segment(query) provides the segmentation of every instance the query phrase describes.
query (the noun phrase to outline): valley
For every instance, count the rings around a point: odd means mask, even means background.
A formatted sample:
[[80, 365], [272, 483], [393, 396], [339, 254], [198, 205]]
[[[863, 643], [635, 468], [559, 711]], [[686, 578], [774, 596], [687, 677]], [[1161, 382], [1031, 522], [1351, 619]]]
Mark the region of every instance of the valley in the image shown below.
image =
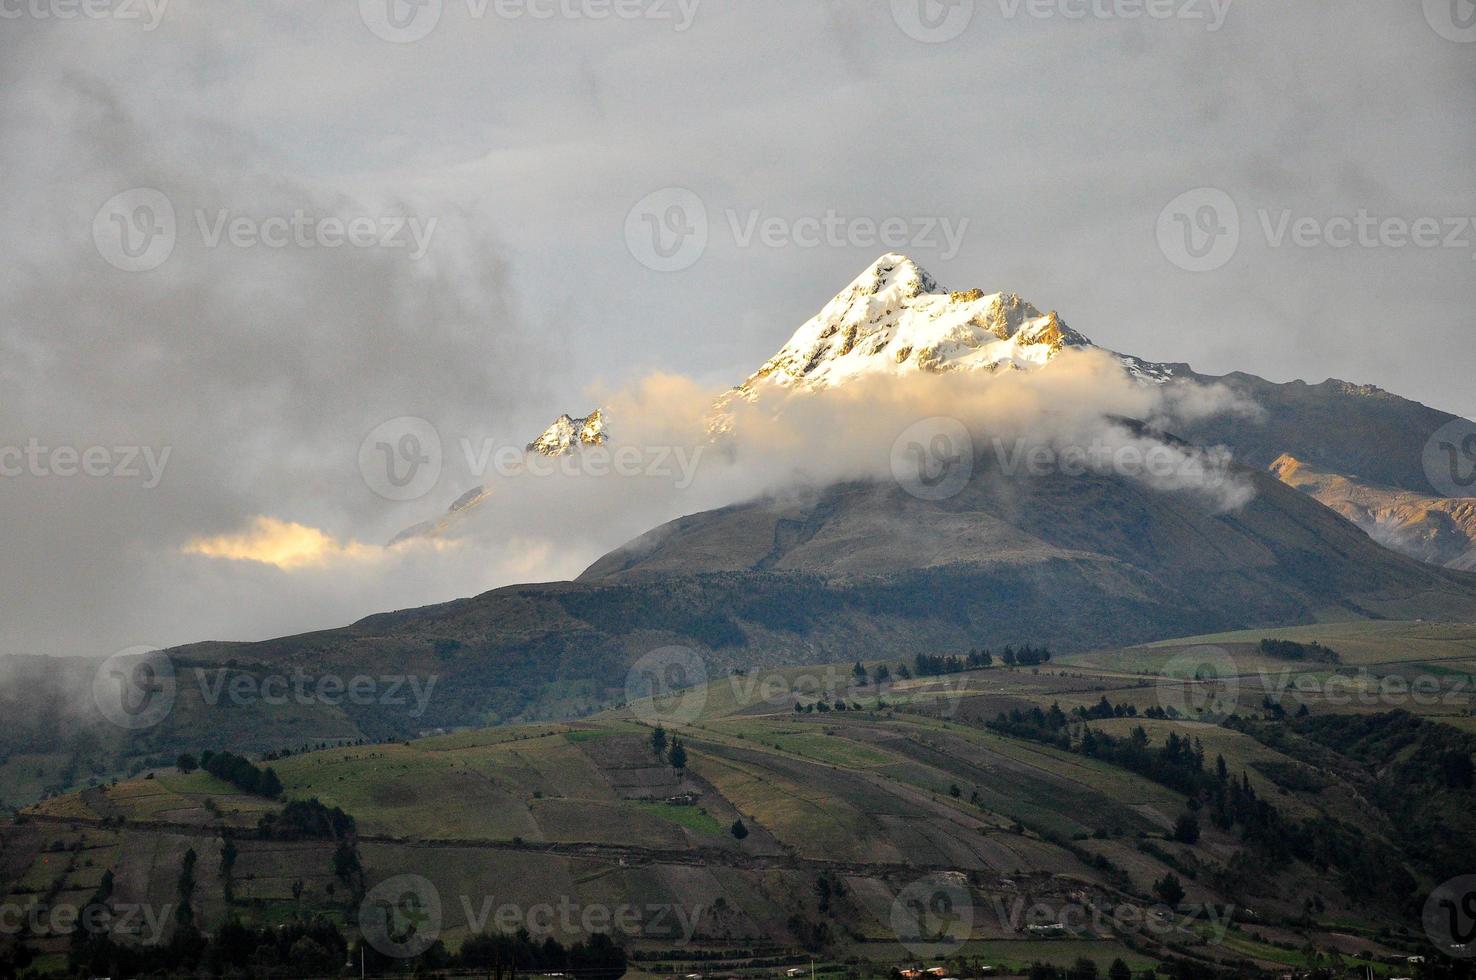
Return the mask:
[[[775, 965], [808, 963], [875, 976], [909, 961], [1018, 970], [1036, 961], [1069, 966], [1080, 956], [1141, 967], [1180, 959], [1212, 969], [1243, 962], [1268, 971], [1317, 958], [1363, 956], [1383, 976], [1424, 944], [1401, 899], [1334, 866], [1320, 870], [1295, 857], [1279, 859], [1273, 874], [1255, 873], [1260, 846], [1204, 817], [1192, 844], [1174, 838], [1187, 804], [1183, 791], [1080, 751], [1086, 731], [1124, 738], [1140, 726], [1154, 748], [1183, 738], [1291, 820], [1336, 819], [1398, 857], [1417, 879], [1434, 870], [1401, 848], [1388, 810], [1371, 801], [1358, 759], [1275, 747], [1261, 725], [1289, 736], [1316, 719], [1405, 711], [1476, 742], [1476, 695], [1449, 681], [1462, 668], [1476, 674], [1476, 627], [1378, 623], [1301, 627], [1271, 635], [1337, 649], [1341, 665], [1298, 663], [1263, 654], [1256, 631], [1061, 656], [1031, 668], [993, 666], [901, 680], [907, 661], [888, 664], [890, 677], [861, 683], [853, 665], [766, 669], [714, 679], [702, 690], [682, 689], [573, 722], [510, 726], [418, 739], [344, 744], [267, 759], [291, 800], [315, 799], [352, 815], [362, 881], [334, 874], [335, 840], [263, 840], [257, 823], [281, 805], [202, 774], [163, 767], [26, 807], [4, 831], [3, 889], [21, 905], [84, 905], [105, 871], [112, 871], [114, 903], [160, 909], [171, 905], [180, 855], [193, 849], [202, 869], [192, 899], [199, 922], [279, 922], [292, 915], [324, 915], [352, 938], [364, 898], [381, 882], [409, 875], [436, 900], [436, 937], [452, 952], [491, 921], [572, 942], [589, 939], [583, 921], [620, 922], [637, 973], [701, 972], [716, 962], [735, 974], [773, 975]], [[1366, 669], [1374, 679], [1442, 668], [1442, 695], [1426, 700], [1387, 694], [1353, 706], [1326, 679]], [[917, 889], [956, 898], [969, 926], [959, 935], [898, 936], [898, 914]], [[1062, 748], [994, 730], [1000, 715], [1057, 708], [1066, 714], [1072, 747]], [[1215, 724], [1161, 713], [1233, 680], [1236, 719]], [[59, 965], [68, 948], [62, 937], [26, 936], [43, 961]], [[656, 726], [686, 749], [680, 769], [652, 745]], [[1155, 899], [1155, 885], [1172, 873], [1185, 887], [1178, 902]], [[1151, 929], [1125, 910], [1156, 907]], [[1221, 669], [1211, 678], [1181, 672], [1207, 663]], [[236, 852], [228, 872], [218, 870], [228, 840]], [[1117, 716], [1091, 716], [1105, 700]]]

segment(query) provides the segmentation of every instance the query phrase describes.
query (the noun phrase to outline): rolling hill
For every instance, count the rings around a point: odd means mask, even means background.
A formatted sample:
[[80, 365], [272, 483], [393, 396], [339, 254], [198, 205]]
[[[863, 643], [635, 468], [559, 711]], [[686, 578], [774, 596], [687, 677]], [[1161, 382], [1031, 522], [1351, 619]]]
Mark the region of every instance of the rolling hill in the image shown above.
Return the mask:
[[[1410, 716], [1377, 704], [1361, 715], [1312, 690], [1282, 703], [1309, 706], [1307, 718], [1277, 720], [1260, 708], [1267, 672], [1279, 666], [1250, 640], [1224, 637], [1216, 649], [1240, 673], [1242, 722], [1220, 726], [1155, 714], [1184, 655], [1214, 638], [1056, 659], [1037, 669], [987, 668], [898, 680], [908, 663], [891, 660], [892, 679], [855, 680], [848, 664], [747, 672], [574, 723], [512, 726], [418, 740], [345, 745], [269, 758], [291, 800], [315, 799], [351, 814], [362, 880], [334, 861], [344, 839], [272, 836], [257, 826], [283, 806], [204, 774], [162, 769], [43, 802], [1, 828], [0, 895], [28, 910], [88, 902], [108, 874], [113, 906], [165, 909], [178, 900], [182, 856], [196, 854], [191, 907], [208, 930], [231, 917], [268, 925], [323, 914], [351, 937], [383, 882], [427, 898], [425, 928], [453, 951], [481, 929], [526, 927], [568, 943], [588, 937], [583, 909], [628, 912], [614, 932], [639, 973], [768, 976], [816, 958], [821, 968], [881, 977], [895, 963], [946, 963], [950, 971], [1123, 959], [1136, 969], [1177, 960], [1245, 976], [1358, 953], [1381, 975], [1429, 946], [1402, 888], [1420, 889], [1436, 868], [1400, 835], [1401, 823], [1446, 813], [1452, 847], [1470, 839], [1468, 789], [1409, 790], [1413, 771], [1398, 765], [1431, 745], [1476, 738], [1450, 727], [1471, 710], [1470, 692]], [[1179, 741], [1202, 752], [1209, 787], [1218, 758], [1291, 828], [1317, 826], [1324, 837], [1357, 839], [1356, 849], [1281, 853], [1237, 821], [1217, 826], [1206, 802], [1194, 841], [1178, 839], [1188, 800], [1172, 769], [1137, 769], [1084, 747], [1087, 732], [1126, 740], [1141, 725], [1153, 753]], [[1298, 632], [1345, 644], [1360, 663], [1396, 662], [1406, 641], [1425, 659], [1472, 655], [1471, 629], [1347, 625]], [[1071, 720], [1049, 741], [995, 720], [1057, 707]], [[22, 930], [18, 938], [53, 969], [66, 961], [66, 937]], [[1409, 885], [1369, 877], [1354, 853], [1379, 854]], [[655, 724], [685, 746], [681, 767], [652, 744]], [[1166, 905], [1154, 890], [1173, 874], [1186, 894]], [[1411, 797], [1422, 801], [1415, 815], [1397, 809]]]

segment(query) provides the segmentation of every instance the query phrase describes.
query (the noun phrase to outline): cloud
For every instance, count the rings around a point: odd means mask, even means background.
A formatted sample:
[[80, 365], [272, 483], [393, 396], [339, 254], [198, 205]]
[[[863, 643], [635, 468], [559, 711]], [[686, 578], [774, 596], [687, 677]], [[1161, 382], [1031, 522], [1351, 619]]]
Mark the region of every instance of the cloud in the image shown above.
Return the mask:
[[[1031, 478], [1087, 472], [1138, 481], [1157, 492], [1190, 494], [1209, 511], [1230, 511], [1247, 504], [1255, 491], [1222, 449], [1192, 447], [1125, 420], [1152, 420], [1172, 431], [1173, 424], [1219, 411], [1247, 411], [1223, 386], [1157, 386], [1138, 384], [1106, 352], [1066, 350], [1042, 370], [978, 374], [921, 374], [860, 380], [813, 395], [769, 388], [757, 401], [725, 402], [732, 424], [715, 439], [711, 427], [717, 391], [680, 376], [660, 372], [625, 388], [590, 392], [608, 415], [610, 443], [553, 462], [530, 456], [528, 463], [484, 470], [469, 468], [463, 479], [487, 484], [486, 500], [443, 523], [438, 538], [489, 549], [514, 538], [545, 543], [545, 553], [581, 568], [646, 531], [677, 518], [763, 497], [803, 494], [843, 481], [896, 482], [898, 444], [915, 426], [951, 425], [965, 431], [982, 473], [1015, 481], [1026, 494]], [[491, 460], [498, 454], [491, 449], [465, 457]]]
[[260, 562], [286, 570], [307, 566], [321, 567], [325, 565], [384, 561], [386, 548], [354, 541], [340, 541], [319, 529], [260, 515], [253, 521], [249, 530], [239, 533], [192, 538], [181, 548], [184, 553], [231, 560]]

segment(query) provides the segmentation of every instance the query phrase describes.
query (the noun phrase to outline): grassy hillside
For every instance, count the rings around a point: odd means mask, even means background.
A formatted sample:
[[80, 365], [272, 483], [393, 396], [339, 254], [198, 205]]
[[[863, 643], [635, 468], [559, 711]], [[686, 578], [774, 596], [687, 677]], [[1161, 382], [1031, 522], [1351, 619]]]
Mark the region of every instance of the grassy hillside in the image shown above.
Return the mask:
[[[283, 806], [206, 775], [164, 768], [38, 803], [1, 831], [0, 892], [22, 909], [86, 904], [111, 870], [113, 905], [164, 908], [179, 899], [182, 856], [196, 853], [191, 909], [207, 932], [230, 918], [269, 925], [321, 914], [354, 941], [366, 900], [384, 882], [424, 881], [440, 904], [436, 936], [452, 954], [478, 932], [523, 927], [569, 944], [611, 930], [640, 973], [726, 972], [770, 976], [811, 959], [875, 976], [906, 962], [946, 962], [952, 975], [987, 965], [1013, 971], [1035, 961], [1068, 965], [1084, 955], [1105, 967], [1119, 957], [1137, 970], [1175, 960], [1244, 973], [1363, 953], [1384, 976], [1400, 956], [1428, 950], [1414, 906], [1436, 874], [1398, 833], [1398, 824], [1471, 804], [1469, 789], [1425, 788], [1433, 803], [1412, 814], [1397, 806], [1414, 764], [1386, 773], [1376, 757], [1381, 732], [1407, 745], [1409, 727], [1386, 709], [1353, 714], [1308, 692], [1306, 713], [1266, 708], [1263, 687], [1246, 684], [1235, 714], [1218, 725], [1159, 716], [1174, 691], [1187, 642], [1108, 657], [1088, 653], [1030, 668], [992, 668], [897, 680], [905, 663], [890, 661], [891, 681], [857, 683], [846, 665], [751, 672], [712, 680], [696, 713], [685, 690], [573, 722], [507, 726], [412, 740], [356, 744], [268, 759], [291, 800], [315, 799], [352, 815], [359, 875], [334, 866], [345, 841], [263, 839], [257, 822]], [[1415, 883], [1409, 896], [1396, 896], [1345, 854], [1299, 856], [1258, 841], [1247, 824], [1216, 825], [1211, 793], [1195, 803], [1168, 778], [1083, 749], [1085, 734], [1128, 741], [1140, 725], [1154, 753], [1177, 738], [1202, 750], [1209, 781], [1218, 759], [1295, 833], [1331, 816]], [[1420, 662], [1460, 655], [1476, 631], [1324, 627], [1324, 641], [1349, 640], [1347, 659], [1397, 665], [1401, 637], [1421, 640]], [[999, 717], [1056, 707], [1068, 718], [1056, 741], [1000, 729]], [[69, 940], [42, 932], [16, 935], [46, 969], [62, 967]], [[1226, 637], [1221, 651], [1251, 676], [1257, 663], [1248, 640]], [[1447, 754], [1458, 729], [1426, 721], [1424, 742]], [[656, 724], [687, 753], [681, 770], [652, 744]], [[1176, 839], [1176, 825], [1197, 804], [1198, 839]], [[1174, 910], [1156, 892], [1169, 874], [1184, 888]], [[1469, 693], [1426, 714], [1470, 714]], [[1152, 928], [1118, 913], [1158, 905]], [[1122, 717], [1092, 717], [1104, 700]]]

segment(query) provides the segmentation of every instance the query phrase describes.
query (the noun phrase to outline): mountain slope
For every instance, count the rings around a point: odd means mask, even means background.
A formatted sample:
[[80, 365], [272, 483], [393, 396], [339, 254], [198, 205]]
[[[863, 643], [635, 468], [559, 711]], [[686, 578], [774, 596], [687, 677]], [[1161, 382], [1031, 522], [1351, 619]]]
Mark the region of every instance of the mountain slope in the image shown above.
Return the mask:
[[1176, 434], [1196, 444], [1222, 444], [1231, 448], [1239, 462], [1257, 468], [1267, 468], [1284, 453], [1319, 469], [1354, 477], [1370, 483], [1439, 497], [1425, 473], [1423, 452], [1428, 439], [1456, 417], [1372, 386], [1330, 379], [1315, 385], [1299, 381], [1280, 384], [1241, 372], [1215, 378], [1186, 371], [1181, 375], [1191, 380], [1219, 383], [1264, 410], [1260, 419], [1221, 417], [1183, 426]]
[[859, 589], [911, 574], [1003, 577], [1013, 583], [1012, 594], [1035, 590], [1047, 598], [1066, 568], [1077, 569], [1105, 601], [1121, 603], [1116, 626], [1151, 630], [1149, 610], [1177, 609], [1179, 615], [1260, 623], [1318, 618], [1339, 607], [1348, 615], [1383, 615], [1386, 603], [1414, 602], [1429, 612], [1449, 603], [1448, 612], [1468, 611], [1475, 579], [1431, 569], [1380, 547], [1352, 525], [1263, 473], [1250, 474], [1256, 495], [1241, 509], [1225, 513], [1196, 493], [1156, 491], [1134, 480], [1109, 474], [1025, 479], [986, 472], [973, 479], [957, 497], [939, 504], [917, 500], [896, 486], [871, 484], [831, 487], [803, 500], [754, 502], [685, 518], [651, 532], [594, 564], [578, 581], [590, 584], [699, 573], [775, 572], [818, 575]]
[[1277, 458], [1269, 468], [1280, 480], [1304, 492], [1354, 523], [1383, 545], [1426, 563], [1476, 572], [1476, 499], [1435, 497], [1395, 488], [1375, 485], [1319, 469], [1286, 454]]
[[674, 643], [699, 651], [714, 671], [872, 656], [909, 656], [983, 644], [1030, 643], [1081, 649], [1246, 627], [1383, 617], [1469, 620], [1476, 616], [1476, 576], [1426, 566], [1382, 548], [1338, 515], [1265, 473], [1246, 472], [1257, 493], [1240, 511], [1222, 512], [1192, 493], [1157, 491], [1126, 477], [1091, 475], [1022, 480], [984, 471], [956, 497], [941, 503], [921, 502], [891, 484], [847, 484], [789, 501], [759, 501], [683, 518], [598, 561], [577, 582], [516, 586], [438, 606], [377, 615], [341, 629], [251, 644], [195, 644], [170, 653], [181, 664], [234, 662], [242, 670], [259, 672], [299, 667], [311, 673], [402, 673], [439, 678], [435, 696], [422, 717], [380, 705], [343, 709], [381, 732], [514, 719], [578, 714], [620, 695], [630, 666], [648, 652]]

